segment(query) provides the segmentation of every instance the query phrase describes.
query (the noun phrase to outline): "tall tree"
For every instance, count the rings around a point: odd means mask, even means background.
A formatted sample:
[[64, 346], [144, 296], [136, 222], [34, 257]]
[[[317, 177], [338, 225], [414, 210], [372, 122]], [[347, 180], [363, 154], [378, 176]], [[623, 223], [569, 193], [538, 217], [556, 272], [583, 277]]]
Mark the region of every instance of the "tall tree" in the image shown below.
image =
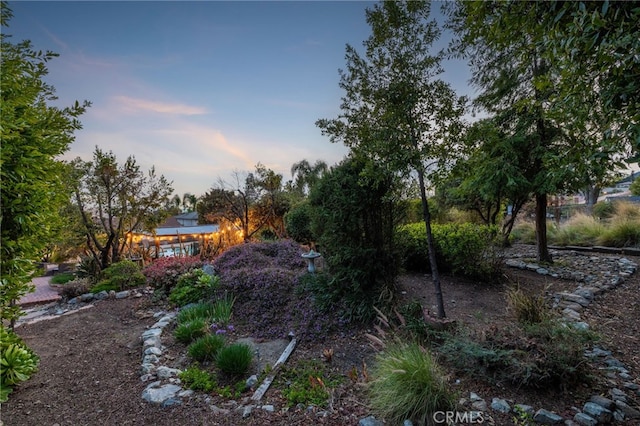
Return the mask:
[[[484, 119], [476, 122], [468, 128], [463, 139], [465, 158], [458, 160], [440, 191], [446, 203], [458, 206], [476, 212], [487, 225], [502, 225], [503, 244], [508, 246], [508, 239], [516, 218], [524, 204], [529, 201], [531, 193], [531, 177], [534, 172], [531, 168], [526, 155], [528, 151], [526, 138], [507, 134], [495, 119]], [[504, 212], [505, 206], [510, 206], [510, 211]], [[504, 219], [499, 215], [506, 212]]]
[[74, 138], [73, 132], [81, 128], [78, 118], [89, 104], [76, 103], [70, 107], [61, 109], [50, 104], [56, 99], [55, 89], [44, 81], [48, 72], [46, 63], [58, 55], [49, 51], [43, 52], [34, 50], [30, 41], [11, 43], [5, 30], [12, 15], [11, 11], [3, 1], [0, 5], [0, 22], [2, 29], [0, 36], [0, 85], [1, 89], [0, 128], [2, 144], [0, 151], [0, 226], [1, 230], [0, 269], [0, 316], [2, 320], [9, 320], [12, 326], [22, 312], [15, 302], [33, 289], [30, 285], [35, 261], [39, 260], [58, 219], [58, 213], [65, 201], [63, 164], [55, 158], [65, 152]]
[[133, 156], [129, 156], [122, 166], [118, 164], [116, 156], [111, 152], [105, 152], [96, 147], [92, 162], [85, 162], [78, 158], [71, 163], [74, 169], [74, 201], [79, 209], [85, 229], [87, 247], [102, 269], [120, 260], [127, 241], [126, 234], [132, 231], [153, 229], [163, 218], [156, 213], [166, 205], [173, 190], [170, 183], [162, 175], [157, 176], [153, 167], [146, 175], [140, 168]]
[[546, 227], [548, 194], [558, 192], [566, 177], [560, 155], [562, 150], [557, 124], [550, 117], [548, 104], [553, 87], [554, 77], [550, 61], [546, 58], [544, 46], [535, 42], [540, 35], [537, 27], [528, 25], [528, 21], [544, 20], [547, 12], [545, 3], [533, 3], [469, 1], [456, 3], [449, 13], [451, 25], [459, 37], [453, 44], [455, 50], [469, 59], [473, 74], [472, 83], [482, 91], [475, 100], [477, 105], [496, 116], [508, 132], [527, 141], [522, 147], [533, 173], [530, 184], [535, 200], [536, 235], [539, 261], [552, 261], [548, 248]]
[[427, 200], [427, 182], [448, 166], [454, 149], [452, 136], [460, 131], [465, 99], [458, 97], [449, 85], [436, 77], [443, 72], [440, 54], [432, 53], [434, 41], [441, 35], [437, 23], [429, 19], [431, 3], [422, 1], [386, 1], [366, 10], [366, 19], [372, 30], [371, 36], [364, 42], [365, 53], [362, 57], [353, 46], [346, 45], [346, 70], [340, 70], [340, 87], [346, 92], [342, 99], [340, 116], [335, 119], [321, 119], [316, 123], [333, 142], [342, 142], [355, 152], [391, 171], [404, 175], [413, 174], [418, 180], [426, 235], [429, 246], [429, 258], [435, 291], [438, 317], [446, 317], [431, 228], [431, 217]]
[[245, 242], [249, 241], [267, 226], [278, 236], [283, 236], [284, 232], [283, 218], [288, 208], [288, 203], [282, 192], [282, 176], [258, 163], [254, 172], [242, 174], [238, 171], [234, 172], [235, 183], [230, 184], [219, 177], [217, 185], [204, 195], [197, 207], [201, 220], [212, 223], [226, 224], [240, 231]]
[[606, 180], [611, 171], [620, 166], [620, 159], [629, 154], [630, 137], [638, 135], [637, 96], [630, 96], [638, 93], [637, 70], [638, 38], [623, 31], [637, 32], [638, 7], [613, 1], [609, 12], [609, 2], [534, 2], [460, 1], [449, 5], [449, 24], [459, 36], [453, 43], [453, 50], [468, 58], [473, 72], [472, 82], [481, 90], [475, 103], [503, 121], [507, 130], [529, 140], [527, 156], [537, 170], [531, 182], [536, 202], [536, 232], [539, 260], [551, 261], [546, 239], [546, 217], [547, 195], [597, 185]]
[[293, 180], [293, 188], [300, 196], [308, 195], [310, 190], [328, 170], [327, 163], [319, 159], [312, 165], [308, 160], [304, 159], [291, 165], [291, 172]]

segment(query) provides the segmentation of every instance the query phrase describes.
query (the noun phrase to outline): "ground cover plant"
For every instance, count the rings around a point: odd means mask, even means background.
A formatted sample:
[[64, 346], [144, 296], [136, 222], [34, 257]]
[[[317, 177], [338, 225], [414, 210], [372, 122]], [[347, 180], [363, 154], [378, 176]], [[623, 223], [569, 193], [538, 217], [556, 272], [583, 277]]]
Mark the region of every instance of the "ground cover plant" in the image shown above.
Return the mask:
[[300, 287], [300, 278], [308, 273], [305, 260], [301, 257], [302, 251], [299, 245], [288, 239], [272, 242], [247, 243], [230, 248], [217, 258], [212, 263], [220, 278], [220, 287], [219, 294], [229, 293], [235, 296], [234, 311], [246, 313], [251, 312], [251, 315], [243, 314], [240, 320], [251, 326], [257, 338], [282, 338], [292, 332], [298, 337], [304, 339], [320, 335], [338, 324], [340, 319], [321, 312], [317, 307], [311, 294]]
[[286, 401], [288, 406], [295, 406], [302, 403], [306, 408], [310, 405], [318, 407], [326, 407], [330, 396], [330, 390], [342, 384], [343, 378], [331, 372], [327, 365], [316, 360], [304, 360], [296, 363], [289, 364], [284, 366], [278, 376], [274, 386], [282, 390], [282, 394]]

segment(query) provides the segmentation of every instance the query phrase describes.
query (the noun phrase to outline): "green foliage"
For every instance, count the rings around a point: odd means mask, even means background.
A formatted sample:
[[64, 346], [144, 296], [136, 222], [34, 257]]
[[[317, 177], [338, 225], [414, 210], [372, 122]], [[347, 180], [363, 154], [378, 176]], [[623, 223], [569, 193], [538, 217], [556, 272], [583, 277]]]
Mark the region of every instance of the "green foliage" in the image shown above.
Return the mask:
[[90, 292], [95, 294], [104, 291], [108, 292], [115, 291], [115, 292], [120, 291], [120, 289], [116, 283], [109, 281], [104, 281], [95, 285], [90, 288]]
[[178, 306], [183, 306], [190, 303], [194, 303], [209, 298], [213, 295], [219, 284], [219, 277], [209, 275], [201, 269], [195, 269], [180, 276], [176, 285], [171, 291], [169, 295], [169, 301]]
[[290, 407], [298, 404], [311, 405], [319, 407], [323, 407], [327, 405], [329, 394], [327, 387], [335, 386], [339, 383], [338, 379], [331, 376], [323, 364], [314, 360], [303, 361], [293, 365], [284, 366], [279, 375], [278, 382], [280, 386], [285, 385], [282, 389], [282, 393]]
[[217, 381], [215, 376], [209, 372], [192, 365], [182, 372], [179, 375], [180, 380], [190, 389], [197, 391], [203, 391], [208, 393], [214, 391], [217, 387]]
[[298, 242], [307, 244], [315, 239], [311, 229], [312, 206], [306, 201], [290, 209], [284, 217], [285, 227], [287, 233], [289, 237]]
[[512, 231], [511, 236], [511, 240], [514, 241], [525, 244], [535, 244], [535, 225], [531, 222], [527, 221], [523, 221], [515, 225]]
[[129, 260], [123, 260], [116, 263], [114, 263], [102, 271], [101, 276], [102, 278], [98, 284], [117, 291], [121, 291], [145, 285], [146, 279], [137, 264]]
[[246, 373], [250, 366], [253, 359], [253, 351], [249, 345], [239, 343], [235, 343], [224, 347], [219, 350], [215, 359], [216, 366], [222, 371], [228, 374], [239, 375]]
[[78, 278], [65, 284], [60, 293], [62, 297], [66, 298], [68, 300], [83, 294], [89, 293], [91, 288], [91, 284], [87, 278]]
[[631, 184], [629, 188], [630, 191], [632, 195], [636, 196], [640, 196], [640, 178], [636, 177]]
[[543, 2], [527, 3], [465, 1], [448, 3], [449, 26], [458, 37], [453, 39], [451, 51], [469, 60], [472, 70], [472, 83], [479, 89], [476, 104], [493, 114], [508, 135], [522, 138], [525, 143], [518, 148], [530, 166], [524, 176], [537, 202], [538, 258], [543, 261], [551, 260], [546, 245], [546, 195], [589, 187], [602, 186], [633, 149], [640, 153], [640, 129], [637, 118], [640, 114], [637, 97], [638, 84], [630, 76], [632, 58], [639, 47], [638, 38], [629, 35], [628, 31], [636, 26], [640, 10], [634, 4], [619, 2], [609, 8], [609, 2]]
[[187, 345], [200, 338], [205, 336], [209, 331], [209, 324], [203, 319], [193, 319], [186, 322], [182, 322], [178, 324], [174, 331], [174, 336], [176, 340], [182, 343]]
[[519, 386], [543, 389], [562, 387], [568, 388], [587, 379], [584, 361], [584, 352], [591, 343], [597, 339], [596, 335], [556, 319], [543, 317], [541, 322], [521, 324], [491, 329], [483, 335], [481, 339], [462, 334], [450, 335], [436, 350], [449, 365], [474, 376], [500, 384], [506, 382]]
[[383, 352], [377, 355], [375, 363], [371, 371], [372, 380], [369, 384], [370, 403], [377, 413], [391, 424], [401, 424], [406, 418], [418, 424], [429, 424], [434, 412], [441, 411], [453, 410], [457, 401], [455, 393], [451, 390], [445, 379], [444, 372], [429, 351], [415, 343], [403, 343], [387, 347]]
[[235, 298], [225, 293], [224, 297], [218, 299], [213, 303], [212, 310], [213, 318], [215, 322], [221, 325], [225, 325], [229, 323], [232, 315], [233, 306], [235, 302]]
[[603, 233], [604, 229], [603, 223], [591, 216], [580, 214], [576, 214], [563, 224], [557, 229], [548, 227], [549, 240], [554, 244], [559, 245], [593, 246], [597, 243], [599, 236]]
[[[143, 172], [133, 156], [129, 156], [121, 165], [113, 152], [105, 152], [96, 146], [92, 161], [86, 162], [79, 157], [69, 163], [72, 171], [69, 178], [74, 201], [82, 218], [88, 251], [99, 261], [100, 269], [105, 270], [111, 263], [120, 262], [127, 241], [126, 234], [136, 226], [151, 229], [163, 219], [162, 214], [157, 214], [168, 201], [173, 190], [170, 183], [163, 175], [157, 176], [153, 166], [147, 173]], [[96, 221], [91, 219], [97, 214]]]
[[189, 356], [196, 360], [201, 362], [212, 361], [216, 358], [218, 351], [225, 346], [225, 340], [222, 335], [214, 334], [207, 334], [190, 344], [187, 349]]
[[92, 256], [83, 256], [80, 261], [76, 269], [76, 275], [80, 278], [84, 278], [88, 279], [92, 283], [96, 283], [100, 276], [100, 266], [96, 259]]
[[65, 202], [67, 197], [63, 182], [66, 171], [64, 165], [56, 159], [65, 152], [74, 139], [73, 133], [82, 127], [78, 119], [88, 105], [76, 103], [69, 107], [50, 106], [57, 98], [53, 87], [45, 83], [44, 79], [48, 73], [46, 63], [56, 57], [55, 52], [35, 50], [29, 41], [11, 43], [5, 27], [13, 14], [4, 2], [2, 8], [2, 23], [0, 67], [0, 99], [0, 138], [2, 145], [0, 152], [0, 252], [0, 319], [13, 323], [23, 313], [15, 302], [34, 289], [29, 285], [35, 268], [34, 262], [39, 260], [54, 229], [59, 220], [59, 210]]
[[39, 362], [39, 357], [29, 348], [25, 345], [20, 337], [12, 331], [7, 329], [2, 325], [0, 325], [0, 402], [6, 402], [13, 388], [13, 386], [29, 379], [37, 370]]
[[214, 306], [211, 302], [199, 302], [185, 307], [180, 310], [177, 316], [177, 323], [180, 324], [186, 323], [195, 320], [203, 320], [208, 322], [212, 322], [216, 318]]
[[609, 219], [615, 212], [615, 208], [614, 203], [608, 202], [599, 202], [593, 205], [592, 212], [593, 216], [600, 219]]
[[[499, 276], [501, 265], [501, 259], [496, 248], [496, 231], [493, 227], [466, 223], [462, 224], [432, 224], [432, 231], [439, 268], [470, 277], [485, 279], [495, 278]], [[425, 223], [423, 222], [400, 226], [397, 230], [404, 249], [403, 266], [409, 270], [425, 270], [428, 265], [428, 250], [426, 238]]]
[[331, 279], [321, 281], [323, 286], [315, 296], [330, 300], [343, 310], [342, 314], [349, 319], [366, 320], [375, 316], [372, 306], [385, 303], [391, 295], [398, 269], [398, 263], [393, 231], [397, 210], [393, 199], [394, 177], [382, 170], [371, 176], [365, 175], [368, 165], [363, 159], [350, 158], [335, 167], [313, 187], [310, 197], [310, 203], [314, 210], [312, 221], [312, 231], [317, 237]]
[[75, 274], [72, 272], [65, 272], [63, 273], [57, 274], [52, 277], [50, 282], [53, 284], [65, 284], [75, 279]]
[[[617, 202], [615, 203], [599, 203], [594, 206], [594, 216], [602, 215], [602, 219], [599, 220], [591, 216], [576, 214], [558, 227], [552, 225], [547, 227], [547, 234], [550, 242], [557, 245], [565, 245], [588, 246], [599, 245], [613, 247], [635, 247], [640, 246], [640, 207], [630, 203]], [[514, 240], [523, 243], [532, 243], [535, 237], [533, 235], [535, 231], [533, 224], [526, 222], [522, 222], [514, 228], [512, 235]]]
[[621, 219], [617, 220], [613, 220], [606, 228], [597, 240], [598, 245], [602, 245], [612, 247], [640, 247], [640, 220], [630, 220]]

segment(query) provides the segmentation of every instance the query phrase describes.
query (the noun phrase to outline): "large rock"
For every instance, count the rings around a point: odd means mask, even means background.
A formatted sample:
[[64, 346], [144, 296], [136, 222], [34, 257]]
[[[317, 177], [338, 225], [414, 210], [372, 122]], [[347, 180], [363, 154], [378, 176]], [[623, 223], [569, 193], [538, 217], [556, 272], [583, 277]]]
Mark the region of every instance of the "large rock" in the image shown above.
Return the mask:
[[582, 411], [586, 414], [598, 421], [600, 423], [609, 423], [612, 419], [612, 411], [607, 409], [602, 406], [592, 402], [587, 402], [584, 406]]
[[551, 425], [560, 424], [564, 422], [564, 419], [560, 416], [554, 413], [544, 409], [539, 409], [534, 416], [534, 421], [540, 424]]
[[173, 384], [166, 384], [162, 386], [158, 387], [160, 383], [159, 381], [156, 381], [147, 386], [147, 388], [143, 391], [142, 398], [146, 401], [151, 403], [162, 404], [168, 400], [176, 397], [177, 393], [183, 389], [181, 387]]

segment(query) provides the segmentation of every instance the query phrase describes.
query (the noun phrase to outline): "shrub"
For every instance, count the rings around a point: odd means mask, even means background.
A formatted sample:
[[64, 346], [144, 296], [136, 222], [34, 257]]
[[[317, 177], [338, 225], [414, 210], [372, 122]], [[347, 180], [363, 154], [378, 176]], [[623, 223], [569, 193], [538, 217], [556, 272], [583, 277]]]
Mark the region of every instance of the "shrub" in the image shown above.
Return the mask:
[[75, 274], [72, 272], [65, 272], [58, 274], [54, 275], [51, 279], [51, 283], [60, 285], [65, 284], [75, 279]]
[[249, 345], [238, 343], [234, 343], [219, 350], [215, 360], [217, 368], [228, 374], [237, 375], [246, 373], [250, 366], [253, 358], [253, 351]]
[[178, 306], [183, 306], [190, 303], [194, 303], [203, 300], [212, 296], [219, 284], [219, 278], [208, 274], [201, 269], [195, 269], [185, 273], [179, 277], [176, 285], [171, 290], [169, 297], [170, 302]]
[[395, 236], [393, 229], [400, 216], [396, 179], [390, 172], [363, 159], [354, 157], [346, 159], [327, 173], [311, 190], [309, 201], [313, 209], [311, 229], [322, 249], [326, 266], [332, 277], [326, 281], [322, 290], [325, 298], [330, 298], [341, 311], [340, 315], [350, 320], [367, 322], [375, 316], [374, 306], [390, 305], [390, 296], [394, 290], [395, 280], [399, 271], [399, 260]]
[[188, 346], [188, 354], [194, 359], [202, 362], [214, 360], [218, 352], [225, 344], [225, 340], [222, 335], [214, 334], [208, 334], [196, 340]]
[[77, 278], [72, 281], [66, 283], [60, 292], [61, 296], [67, 299], [71, 299], [73, 298], [89, 292], [91, 287], [90, 282], [88, 278]]
[[[438, 265], [444, 271], [449, 271], [469, 277], [487, 279], [498, 277], [500, 273], [502, 260], [496, 247], [496, 229], [488, 226], [466, 223], [462, 224], [432, 224], [432, 229]], [[429, 266], [425, 224], [421, 222], [401, 226], [398, 230], [399, 238], [403, 243], [405, 252], [403, 266], [409, 270], [426, 270]]]
[[122, 291], [131, 288], [141, 286], [145, 284], [145, 278], [137, 264], [128, 260], [123, 260], [109, 266], [109, 267], [102, 271], [100, 283], [111, 290], [117, 290]]
[[191, 270], [201, 268], [204, 263], [198, 256], [187, 256], [185, 257], [167, 257], [156, 259], [142, 270], [143, 275], [146, 277], [147, 283], [168, 296], [173, 288], [177, 283], [180, 276]]
[[312, 208], [308, 202], [304, 202], [290, 209], [284, 216], [285, 228], [288, 235], [294, 240], [301, 243], [307, 244], [315, 239], [310, 228], [311, 224]]
[[28, 380], [37, 370], [39, 362], [39, 358], [30, 348], [25, 345], [20, 337], [12, 331], [0, 324], [0, 402], [6, 402], [10, 393], [12, 392], [13, 386], [21, 382]]
[[205, 320], [201, 319], [193, 319], [193, 320], [186, 322], [178, 324], [174, 331], [174, 336], [176, 340], [182, 343], [187, 345], [191, 343], [197, 339], [202, 337], [206, 335], [208, 331], [208, 324]]
[[108, 292], [113, 291], [120, 291], [120, 289], [116, 283], [109, 281], [103, 281], [90, 288], [90, 292], [95, 294], [104, 291]]
[[371, 404], [375, 411], [392, 424], [401, 424], [406, 418], [418, 424], [427, 424], [431, 422], [433, 413], [437, 411], [447, 411], [455, 408], [456, 396], [449, 388], [444, 377], [444, 373], [431, 354], [417, 343], [391, 345], [378, 355], [370, 374], [372, 378], [368, 388], [371, 399]]
[[538, 324], [550, 320], [553, 316], [552, 311], [543, 296], [526, 295], [520, 288], [512, 288], [507, 293], [507, 299], [508, 309], [513, 312], [519, 324], [525, 325], [530, 324]]
[[97, 282], [99, 278], [100, 274], [100, 265], [93, 256], [86, 256], [82, 257], [76, 269], [76, 276], [79, 278], [86, 278], [89, 282], [93, 284]]
[[211, 392], [217, 388], [217, 382], [215, 376], [207, 371], [194, 366], [191, 366], [179, 374], [180, 380], [190, 389], [198, 391]]
[[459, 335], [449, 336], [442, 345], [438, 347], [438, 351], [449, 364], [458, 369], [478, 377], [498, 383], [507, 382], [520, 386], [543, 389], [561, 387], [569, 387], [587, 379], [583, 354], [589, 344], [597, 338], [593, 333], [579, 329], [555, 319], [547, 319], [539, 323], [493, 328], [483, 335], [482, 341], [473, 339], [469, 336]]

